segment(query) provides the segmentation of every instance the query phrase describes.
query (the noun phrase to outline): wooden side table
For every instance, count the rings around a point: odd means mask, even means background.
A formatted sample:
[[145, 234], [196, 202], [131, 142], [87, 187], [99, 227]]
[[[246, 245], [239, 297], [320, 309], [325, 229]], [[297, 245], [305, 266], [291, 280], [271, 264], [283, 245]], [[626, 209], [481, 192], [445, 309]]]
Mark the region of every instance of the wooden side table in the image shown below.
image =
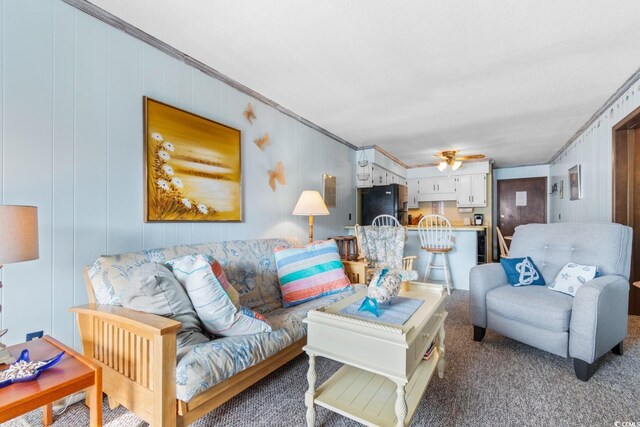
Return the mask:
[[56, 364], [42, 373], [36, 380], [22, 383], [16, 383], [0, 389], [0, 423], [1, 423], [43, 406], [43, 420], [45, 427], [53, 423], [52, 403], [71, 394], [87, 389], [88, 401], [90, 405], [90, 426], [95, 427], [102, 427], [102, 383], [101, 368], [70, 348], [49, 336], [25, 343], [7, 347], [11, 355], [17, 359], [23, 349], [29, 349], [30, 359], [35, 361], [48, 359], [58, 354], [62, 351], [66, 352], [62, 359]]
[[349, 279], [352, 284], [367, 284], [367, 269], [368, 263], [360, 261], [352, 261], [342, 260], [344, 267], [345, 273]]

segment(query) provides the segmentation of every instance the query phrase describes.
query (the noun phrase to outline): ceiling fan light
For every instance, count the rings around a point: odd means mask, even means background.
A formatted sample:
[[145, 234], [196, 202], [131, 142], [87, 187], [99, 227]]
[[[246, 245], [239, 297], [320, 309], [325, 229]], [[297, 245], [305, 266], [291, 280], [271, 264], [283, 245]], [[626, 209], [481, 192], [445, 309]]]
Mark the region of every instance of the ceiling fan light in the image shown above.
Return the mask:
[[462, 162], [458, 160], [456, 160], [452, 165], [451, 167], [454, 171], [458, 169], [462, 166]]
[[445, 161], [441, 161], [437, 167], [440, 171], [444, 171], [445, 170], [447, 166], [447, 162]]

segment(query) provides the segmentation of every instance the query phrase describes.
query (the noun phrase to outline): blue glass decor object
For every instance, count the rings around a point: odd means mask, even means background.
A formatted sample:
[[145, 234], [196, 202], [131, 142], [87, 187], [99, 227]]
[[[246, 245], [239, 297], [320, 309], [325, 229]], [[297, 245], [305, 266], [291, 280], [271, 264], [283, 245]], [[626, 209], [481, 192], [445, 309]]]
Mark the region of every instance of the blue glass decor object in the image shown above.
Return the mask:
[[390, 305], [392, 299], [398, 295], [402, 281], [400, 274], [385, 268], [375, 274], [369, 285], [367, 295], [358, 311], [369, 311], [377, 317], [380, 316], [378, 308], [379, 304], [389, 302]]
[[[62, 352], [50, 359], [38, 362], [31, 362], [28, 349], [24, 349], [14, 363], [10, 364], [7, 369], [0, 371], [0, 388], [4, 387], [17, 382], [26, 382], [38, 378], [41, 373], [55, 364], [62, 358], [65, 352]], [[10, 378], [5, 378], [11, 373]]]

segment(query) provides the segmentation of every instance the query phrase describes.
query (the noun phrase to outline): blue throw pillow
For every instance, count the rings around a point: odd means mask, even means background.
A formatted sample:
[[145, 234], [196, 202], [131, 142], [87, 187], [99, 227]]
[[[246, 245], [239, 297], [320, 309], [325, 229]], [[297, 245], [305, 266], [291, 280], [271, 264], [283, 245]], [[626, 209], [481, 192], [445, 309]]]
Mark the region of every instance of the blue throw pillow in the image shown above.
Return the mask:
[[503, 268], [507, 276], [509, 283], [513, 286], [521, 286], [536, 285], [545, 286], [546, 284], [542, 275], [530, 257], [525, 257], [523, 258], [501, 258], [500, 261]]

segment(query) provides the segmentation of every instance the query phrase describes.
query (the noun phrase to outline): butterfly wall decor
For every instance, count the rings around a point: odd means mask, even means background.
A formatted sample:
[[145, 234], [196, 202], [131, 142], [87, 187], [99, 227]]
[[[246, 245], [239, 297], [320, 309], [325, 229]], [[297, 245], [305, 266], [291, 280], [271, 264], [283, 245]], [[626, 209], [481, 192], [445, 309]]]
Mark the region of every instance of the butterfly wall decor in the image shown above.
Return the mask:
[[269, 185], [274, 193], [276, 190], [276, 181], [281, 185], [286, 185], [285, 172], [284, 167], [281, 161], [278, 161], [275, 166], [275, 169], [271, 170], [272, 169], [268, 170], [269, 180]]
[[271, 142], [269, 138], [269, 133], [265, 133], [264, 135], [259, 138], [254, 140], [254, 144], [256, 144], [261, 151], [265, 151], [264, 150], [267, 145], [271, 145]]
[[243, 113], [244, 116], [250, 124], [252, 124], [254, 119], [256, 119], [256, 116], [253, 109], [251, 102], [249, 102], [244, 112]]

